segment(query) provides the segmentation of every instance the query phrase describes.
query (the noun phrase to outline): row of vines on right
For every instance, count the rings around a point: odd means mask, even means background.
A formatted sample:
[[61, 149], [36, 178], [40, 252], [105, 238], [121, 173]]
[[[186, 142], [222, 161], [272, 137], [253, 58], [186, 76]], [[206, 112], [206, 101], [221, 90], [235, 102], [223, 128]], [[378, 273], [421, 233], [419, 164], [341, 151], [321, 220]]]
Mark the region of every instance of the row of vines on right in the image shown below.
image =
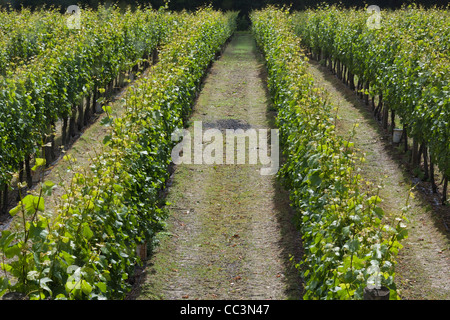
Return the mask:
[[316, 60], [320, 60], [363, 99], [386, 130], [401, 132], [399, 145], [409, 156], [409, 160], [415, 173], [425, 181], [430, 181], [433, 193], [438, 192], [437, 181], [442, 183], [442, 205], [447, 203], [447, 186], [450, 173], [450, 58], [449, 53], [450, 41], [450, 11], [448, 9], [430, 8], [426, 9], [410, 5], [398, 10], [385, 10], [379, 8], [371, 13], [368, 9], [345, 9], [338, 6], [325, 6], [292, 14], [292, 25], [302, 44]]
[[290, 195], [291, 202], [297, 213], [296, 224], [302, 235], [303, 257], [298, 266], [304, 281], [304, 299], [364, 299], [367, 287], [384, 288], [392, 299], [399, 298], [395, 283], [395, 271], [396, 257], [402, 246], [400, 242], [407, 237], [405, 213], [408, 208], [408, 202], [394, 214], [386, 215], [380, 206], [379, 189], [368, 190], [360, 172], [361, 157], [353, 143], [336, 134], [333, 106], [326, 101], [321, 92], [314, 84], [314, 80], [307, 70], [307, 58], [301, 48], [299, 38], [293, 31], [291, 14], [285, 10], [270, 7], [251, 13], [252, 29], [259, 47], [264, 55], [268, 73], [267, 82], [273, 104], [277, 111], [276, 123], [280, 131], [281, 145], [285, 159], [278, 175]]

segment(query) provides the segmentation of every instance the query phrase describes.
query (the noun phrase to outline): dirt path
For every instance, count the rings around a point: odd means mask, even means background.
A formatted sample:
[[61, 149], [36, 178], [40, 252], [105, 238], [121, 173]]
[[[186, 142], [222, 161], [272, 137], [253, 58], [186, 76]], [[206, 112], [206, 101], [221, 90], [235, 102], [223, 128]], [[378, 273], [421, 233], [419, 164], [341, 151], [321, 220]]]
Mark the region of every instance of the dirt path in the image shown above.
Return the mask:
[[[301, 299], [301, 282], [289, 256], [294, 255], [297, 262], [301, 254], [300, 238], [291, 221], [293, 213], [289, 205], [288, 195], [279, 186], [274, 176], [262, 176], [259, 170], [263, 165], [237, 164], [235, 160], [233, 164], [179, 164], [176, 168], [168, 195], [170, 217], [167, 223], [167, 232], [160, 233], [160, 244], [148, 262], [140, 292], [133, 297], [137, 299]], [[257, 51], [251, 34], [247, 32], [238, 32], [227, 46], [221, 57], [213, 64], [194, 109], [189, 128], [192, 138], [195, 121], [202, 121], [203, 129], [216, 128], [224, 133], [226, 129], [273, 129], [273, 116], [270, 112], [264, 81], [264, 64]]]
[[[402, 169], [389, 137], [384, 136], [368, 108], [357, 96], [326, 68], [311, 60], [309, 64], [309, 72], [314, 76], [316, 85], [327, 91], [329, 100], [333, 105], [338, 107], [338, 119], [337, 126], [339, 134], [347, 137], [355, 122], [359, 124], [354, 138], [355, 146], [366, 154], [366, 162], [362, 167], [364, 177], [375, 184], [383, 187], [379, 195], [383, 199], [382, 208], [389, 214], [400, 210], [405, 204], [409, 190], [413, 184], [411, 177]], [[400, 251], [397, 269], [397, 283], [402, 299], [450, 299], [450, 259], [449, 234], [444, 225], [442, 216], [449, 214], [449, 208], [430, 204], [429, 199], [424, 199], [424, 195], [419, 192], [414, 192], [415, 198], [411, 200], [411, 208], [407, 215], [409, 222], [409, 238], [402, 242], [404, 248]]]

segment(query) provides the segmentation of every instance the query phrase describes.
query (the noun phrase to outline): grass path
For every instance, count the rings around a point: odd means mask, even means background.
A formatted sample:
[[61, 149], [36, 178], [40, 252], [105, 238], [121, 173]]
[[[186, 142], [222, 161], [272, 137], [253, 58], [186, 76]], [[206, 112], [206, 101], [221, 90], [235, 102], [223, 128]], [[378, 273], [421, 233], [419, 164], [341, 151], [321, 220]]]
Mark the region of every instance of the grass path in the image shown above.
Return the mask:
[[[404, 207], [410, 188], [413, 183], [410, 176], [405, 174], [390, 143], [390, 138], [385, 136], [364, 103], [348, 88], [327, 69], [311, 59], [309, 66], [309, 71], [314, 77], [316, 85], [326, 90], [331, 104], [338, 107], [338, 117], [337, 128], [339, 134], [348, 137], [355, 123], [360, 124], [353, 139], [356, 147], [366, 154], [366, 162], [362, 167], [364, 177], [375, 184], [383, 187], [379, 195], [383, 200], [382, 206], [386, 213], [394, 213]], [[404, 248], [400, 251], [397, 269], [397, 286], [401, 291], [400, 296], [404, 299], [450, 299], [450, 258], [449, 233], [445, 230], [441, 215], [450, 208], [434, 207], [418, 192], [414, 192], [415, 198], [411, 200], [411, 208], [407, 215], [409, 222], [409, 238], [402, 242]]]
[[[203, 165], [197, 164], [180, 164], [176, 168], [168, 195], [170, 217], [167, 223], [167, 231], [160, 235], [160, 244], [148, 262], [140, 293], [135, 295], [135, 299], [298, 299], [302, 296], [300, 278], [290, 259], [290, 255], [296, 255], [296, 262], [300, 255], [300, 238], [292, 224], [292, 214], [287, 193], [280, 188], [274, 176], [261, 176], [259, 170], [262, 165], [252, 165], [246, 164]], [[264, 66], [252, 36], [249, 32], [237, 32], [227, 46], [222, 55], [212, 66], [193, 111], [189, 128], [192, 136], [194, 121], [202, 121], [204, 129], [209, 128], [228, 129], [273, 128], [273, 116], [270, 112], [264, 81]]]
[[[288, 195], [278, 184], [274, 176], [260, 176], [261, 165], [239, 165], [177, 165], [168, 195], [170, 217], [167, 222], [167, 231], [160, 235], [160, 245], [148, 262], [138, 291], [132, 294], [131, 299], [299, 299], [302, 295], [301, 281], [289, 257], [294, 254], [296, 263], [301, 256], [301, 238], [292, 225], [293, 212], [289, 205]], [[264, 81], [264, 65], [250, 33], [240, 32], [235, 35], [219, 59], [213, 65], [205, 81], [203, 89], [194, 108], [190, 123], [202, 120], [204, 128], [234, 129], [273, 128], [274, 115], [271, 111]], [[394, 212], [404, 205], [411, 183], [411, 177], [405, 174], [392, 152], [392, 147], [363, 103], [329, 71], [312, 60], [309, 70], [313, 75], [316, 84], [327, 91], [331, 103], [339, 108], [338, 133], [346, 136], [355, 123], [359, 123], [354, 140], [356, 146], [365, 153], [367, 161], [363, 168], [365, 178], [384, 187], [380, 194], [385, 212]], [[410, 221], [409, 234], [400, 253], [397, 269], [397, 283], [403, 299], [450, 299], [450, 262], [449, 237], [434, 206], [423, 199], [417, 191], [408, 216]], [[108, 130], [96, 121], [83, 134], [68, 152], [78, 159], [77, 167], [87, 168], [95, 152], [101, 152], [103, 137]], [[68, 162], [60, 161], [47, 171], [46, 180], [69, 181], [72, 173], [67, 171]], [[45, 203], [51, 211], [63, 190], [60, 186]], [[118, 117], [122, 111], [120, 98], [111, 106]]]

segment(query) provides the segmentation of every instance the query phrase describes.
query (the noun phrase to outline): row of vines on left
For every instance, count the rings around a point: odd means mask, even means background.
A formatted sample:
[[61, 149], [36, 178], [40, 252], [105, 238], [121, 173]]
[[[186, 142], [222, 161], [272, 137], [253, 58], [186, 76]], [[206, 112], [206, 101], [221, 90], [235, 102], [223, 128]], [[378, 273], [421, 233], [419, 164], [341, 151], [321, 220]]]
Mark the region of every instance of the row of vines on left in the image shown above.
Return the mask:
[[[16, 179], [21, 186], [33, 184], [32, 167], [36, 158], [45, 158], [48, 166], [58, 155], [57, 146], [67, 146], [74, 137], [87, 125], [94, 114], [101, 111], [101, 102], [112, 93], [113, 86], [122, 87], [127, 83], [126, 77], [137, 72], [137, 65], [141, 68], [147, 67], [158, 46], [168, 38], [172, 19], [170, 14], [162, 10], [157, 11], [146, 8], [124, 12], [113, 6], [108, 8], [101, 7], [97, 10], [83, 9], [82, 21], [79, 29], [71, 29], [63, 22], [67, 19], [65, 15], [42, 11], [21, 14], [1, 12], [3, 16], [9, 15], [20, 17], [11, 18], [10, 24], [17, 28], [2, 24], [1, 40], [10, 48], [9, 55], [10, 63], [4, 66], [4, 71], [0, 77], [0, 178], [1, 212], [6, 213], [9, 205], [7, 192], [15, 188]], [[18, 36], [22, 43], [32, 43], [19, 51], [18, 45], [11, 44]], [[22, 29], [34, 31], [20, 33], [14, 30]], [[48, 20], [55, 21], [52, 25]], [[17, 179], [12, 178], [18, 173]]]
[[208, 66], [234, 31], [236, 27], [236, 13], [223, 13], [205, 7], [191, 14], [183, 14], [185, 23], [175, 23], [173, 29], [172, 40], [160, 48], [158, 64], [154, 65], [145, 77], [140, 78], [127, 88], [125, 95], [125, 112], [123, 116], [114, 118], [108, 105], [103, 108], [107, 115], [101, 123], [110, 127], [109, 134], [103, 139], [103, 149], [92, 161], [89, 168], [77, 169], [73, 157], [66, 156], [67, 161], [73, 162], [74, 178], [64, 185], [65, 193], [52, 216], [45, 208], [45, 195], [50, 194], [56, 185], [50, 181], [42, 182], [38, 190], [23, 197], [18, 206], [11, 211], [20, 227], [16, 230], [3, 231], [0, 241], [1, 265], [0, 294], [19, 293], [30, 299], [124, 299], [131, 288], [130, 280], [136, 266], [141, 260], [137, 252], [138, 244], [153, 243], [155, 234], [163, 227], [165, 218], [164, 201], [160, 194], [169, 176], [172, 149], [176, 142], [171, 139], [173, 131], [183, 127]]

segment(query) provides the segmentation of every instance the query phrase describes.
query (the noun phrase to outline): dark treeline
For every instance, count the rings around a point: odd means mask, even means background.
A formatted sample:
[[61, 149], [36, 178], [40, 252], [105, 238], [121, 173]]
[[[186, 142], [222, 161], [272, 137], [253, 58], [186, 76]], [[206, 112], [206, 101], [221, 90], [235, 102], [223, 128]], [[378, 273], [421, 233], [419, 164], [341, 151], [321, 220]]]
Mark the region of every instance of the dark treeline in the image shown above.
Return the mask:
[[[180, 10], [185, 9], [190, 10], [194, 10], [199, 7], [210, 3], [216, 9], [240, 11], [244, 16], [253, 9], [259, 9], [269, 4], [290, 5], [296, 10], [301, 10], [310, 7], [314, 7], [320, 3], [330, 3], [328, 4], [340, 3], [346, 7], [361, 7], [374, 4], [379, 6], [382, 9], [394, 9], [399, 8], [404, 4], [408, 4], [413, 2], [427, 7], [436, 5], [439, 6], [446, 6], [449, 2], [445, 0], [415, 1], [411, 0], [406, 1], [384, 0], [340, 0], [335, 1], [299, 0], [283, 0], [279, 1], [269, 0], [241, 0], [237, 1], [229, 0], [171, 0], [168, 4], [170, 10]], [[33, 8], [44, 6], [53, 6], [60, 7], [62, 11], [70, 5], [86, 5], [95, 9], [100, 4], [110, 4], [114, 3], [122, 7], [151, 4], [153, 8], [159, 8], [165, 4], [165, 0], [119, 0], [115, 1], [103, 0], [62, 0], [58, 1], [54, 0], [0, 0], [0, 6], [19, 9], [23, 6]]]

